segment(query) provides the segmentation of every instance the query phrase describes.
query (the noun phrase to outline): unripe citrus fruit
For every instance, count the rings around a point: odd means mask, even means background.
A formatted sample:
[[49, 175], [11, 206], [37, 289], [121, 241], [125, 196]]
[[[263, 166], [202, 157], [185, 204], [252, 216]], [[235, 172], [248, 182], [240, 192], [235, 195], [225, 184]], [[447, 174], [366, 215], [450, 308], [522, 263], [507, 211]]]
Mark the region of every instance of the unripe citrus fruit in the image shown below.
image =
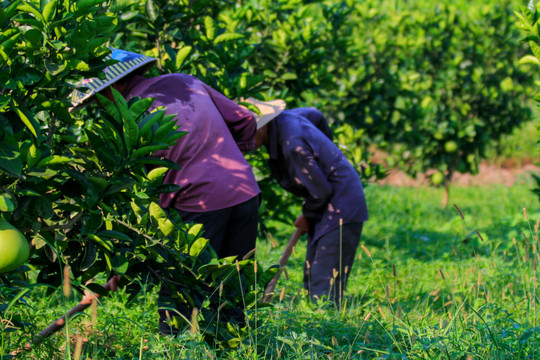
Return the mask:
[[444, 175], [439, 170], [431, 175], [431, 183], [434, 185], [441, 185], [444, 179]]
[[448, 141], [447, 141], [444, 146], [445, 147], [445, 151], [449, 153], [453, 153], [453, 152], [457, 151], [458, 147], [457, 143], [454, 141], [450, 141], [452, 140]]
[[24, 235], [17, 229], [6, 221], [4, 220], [0, 220], [0, 273], [12, 271], [24, 263], [28, 259], [29, 253], [29, 245]]

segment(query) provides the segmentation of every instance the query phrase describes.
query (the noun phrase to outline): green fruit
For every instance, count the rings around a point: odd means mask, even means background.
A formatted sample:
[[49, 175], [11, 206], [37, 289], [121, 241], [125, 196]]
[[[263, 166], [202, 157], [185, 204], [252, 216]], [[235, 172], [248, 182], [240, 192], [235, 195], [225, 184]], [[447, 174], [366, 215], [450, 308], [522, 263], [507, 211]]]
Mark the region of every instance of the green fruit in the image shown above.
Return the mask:
[[439, 171], [438, 171], [431, 175], [431, 183], [434, 185], [439, 185], [443, 183], [444, 179], [444, 175]]
[[444, 146], [446, 152], [451, 153], [456, 152], [458, 148], [458, 146], [456, 142], [454, 141], [447, 141]]
[[29, 258], [29, 245], [24, 235], [20, 231], [4, 220], [0, 220], [0, 273], [12, 271], [24, 263]]

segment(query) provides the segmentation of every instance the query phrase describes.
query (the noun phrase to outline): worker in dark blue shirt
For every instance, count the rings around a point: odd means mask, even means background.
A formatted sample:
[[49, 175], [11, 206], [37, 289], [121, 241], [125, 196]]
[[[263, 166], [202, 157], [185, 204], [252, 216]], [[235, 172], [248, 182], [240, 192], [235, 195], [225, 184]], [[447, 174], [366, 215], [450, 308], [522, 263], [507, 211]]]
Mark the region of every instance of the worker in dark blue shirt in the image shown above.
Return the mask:
[[315, 108], [298, 108], [290, 110], [282, 110], [273, 120], [257, 121], [256, 147], [264, 145], [270, 155], [268, 163], [272, 175], [282, 188], [295, 195], [304, 198], [302, 213], [295, 221], [295, 226], [307, 233], [307, 251], [304, 269], [304, 287], [309, 290], [311, 297], [315, 299], [326, 296], [332, 301], [341, 302], [361, 235], [364, 221], [368, 220], [368, 212], [362, 184], [357, 172], [332, 140], [331, 130], [323, 114]]

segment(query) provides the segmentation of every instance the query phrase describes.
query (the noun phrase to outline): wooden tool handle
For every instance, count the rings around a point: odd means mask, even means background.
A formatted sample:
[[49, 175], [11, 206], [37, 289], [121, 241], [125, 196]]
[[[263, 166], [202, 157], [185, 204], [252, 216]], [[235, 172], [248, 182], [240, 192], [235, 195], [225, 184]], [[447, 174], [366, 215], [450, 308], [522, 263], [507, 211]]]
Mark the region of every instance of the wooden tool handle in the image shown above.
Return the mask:
[[[67, 313], [67, 318], [70, 319], [75, 314], [83, 311], [91, 305], [93, 301], [95, 301], [101, 296], [96, 293], [87, 293], [80, 302]], [[64, 327], [66, 320], [66, 314], [52, 323], [46, 328], [39, 333], [34, 341], [37, 342], [49, 336]], [[119, 276], [117, 275], [109, 280], [105, 285], [102, 285], [103, 288], [108, 291], [116, 291], [116, 286], [119, 280]]]
[[283, 272], [285, 265], [286, 265], [291, 254], [300, 237], [306, 232], [297, 228], [296, 228], [287, 245], [280, 259], [279, 263], [281, 267], [276, 275], [269, 283], [265, 291], [264, 302], [268, 302], [270, 299], [273, 292], [282, 272]]

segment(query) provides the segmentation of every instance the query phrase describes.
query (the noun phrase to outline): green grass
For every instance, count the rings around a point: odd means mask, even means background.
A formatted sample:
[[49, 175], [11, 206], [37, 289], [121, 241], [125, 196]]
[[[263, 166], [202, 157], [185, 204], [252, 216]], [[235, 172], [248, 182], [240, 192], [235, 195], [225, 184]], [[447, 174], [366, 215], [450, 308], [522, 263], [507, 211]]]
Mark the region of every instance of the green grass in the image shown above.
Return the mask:
[[[84, 339], [81, 358], [88, 359], [398, 359], [540, 359], [540, 343], [536, 270], [540, 205], [537, 198], [523, 185], [514, 187], [452, 188], [450, 203], [458, 206], [463, 218], [455, 207], [440, 208], [442, 189], [428, 188], [400, 188], [371, 185], [366, 190], [370, 214], [352, 271], [344, 308], [333, 308], [326, 303], [314, 304], [307, 300], [301, 286], [304, 245], [302, 241], [289, 261], [287, 280], [283, 275], [277, 287], [278, 292], [285, 288], [284, 298], [275, 298], [273, 308], [260, 308], [255, 315], [252, 311], [250, 327], [238, 335], [237, 347], [220, 350], [202, 341], [200, 333], [191, 333], [188, 328], [185, 334], [176, 339], [157, 335], [157, 312], [155, 291], [141, 294], [133, 303], [126, 305], [127, 295], [121, 291], [104, 300], [94, 325], [90, 311], [74, 319], [69, 328], [71, 354], [66, 353], [66, 332], [60, 332], [28, 352], [20, 353], [15, 359], [73, 359], [78, 337]], [[26, 316], [29, 324], [25, 331], [3, 332], [4, 348], [12, 351], [28, 341], [29, 337], [74, 305], [76, 299], [65, 300], [61, 294], [45, 298], [43, 288], [35, 288], [26, 299], [28, 306], [14, 306], [13, 311]], [[257, 258], [265, 267], [277, 261], [293, 228], [285, 228], [275, 237], [280, 245], [274, 249], [269, 241], [259, 240]]]

